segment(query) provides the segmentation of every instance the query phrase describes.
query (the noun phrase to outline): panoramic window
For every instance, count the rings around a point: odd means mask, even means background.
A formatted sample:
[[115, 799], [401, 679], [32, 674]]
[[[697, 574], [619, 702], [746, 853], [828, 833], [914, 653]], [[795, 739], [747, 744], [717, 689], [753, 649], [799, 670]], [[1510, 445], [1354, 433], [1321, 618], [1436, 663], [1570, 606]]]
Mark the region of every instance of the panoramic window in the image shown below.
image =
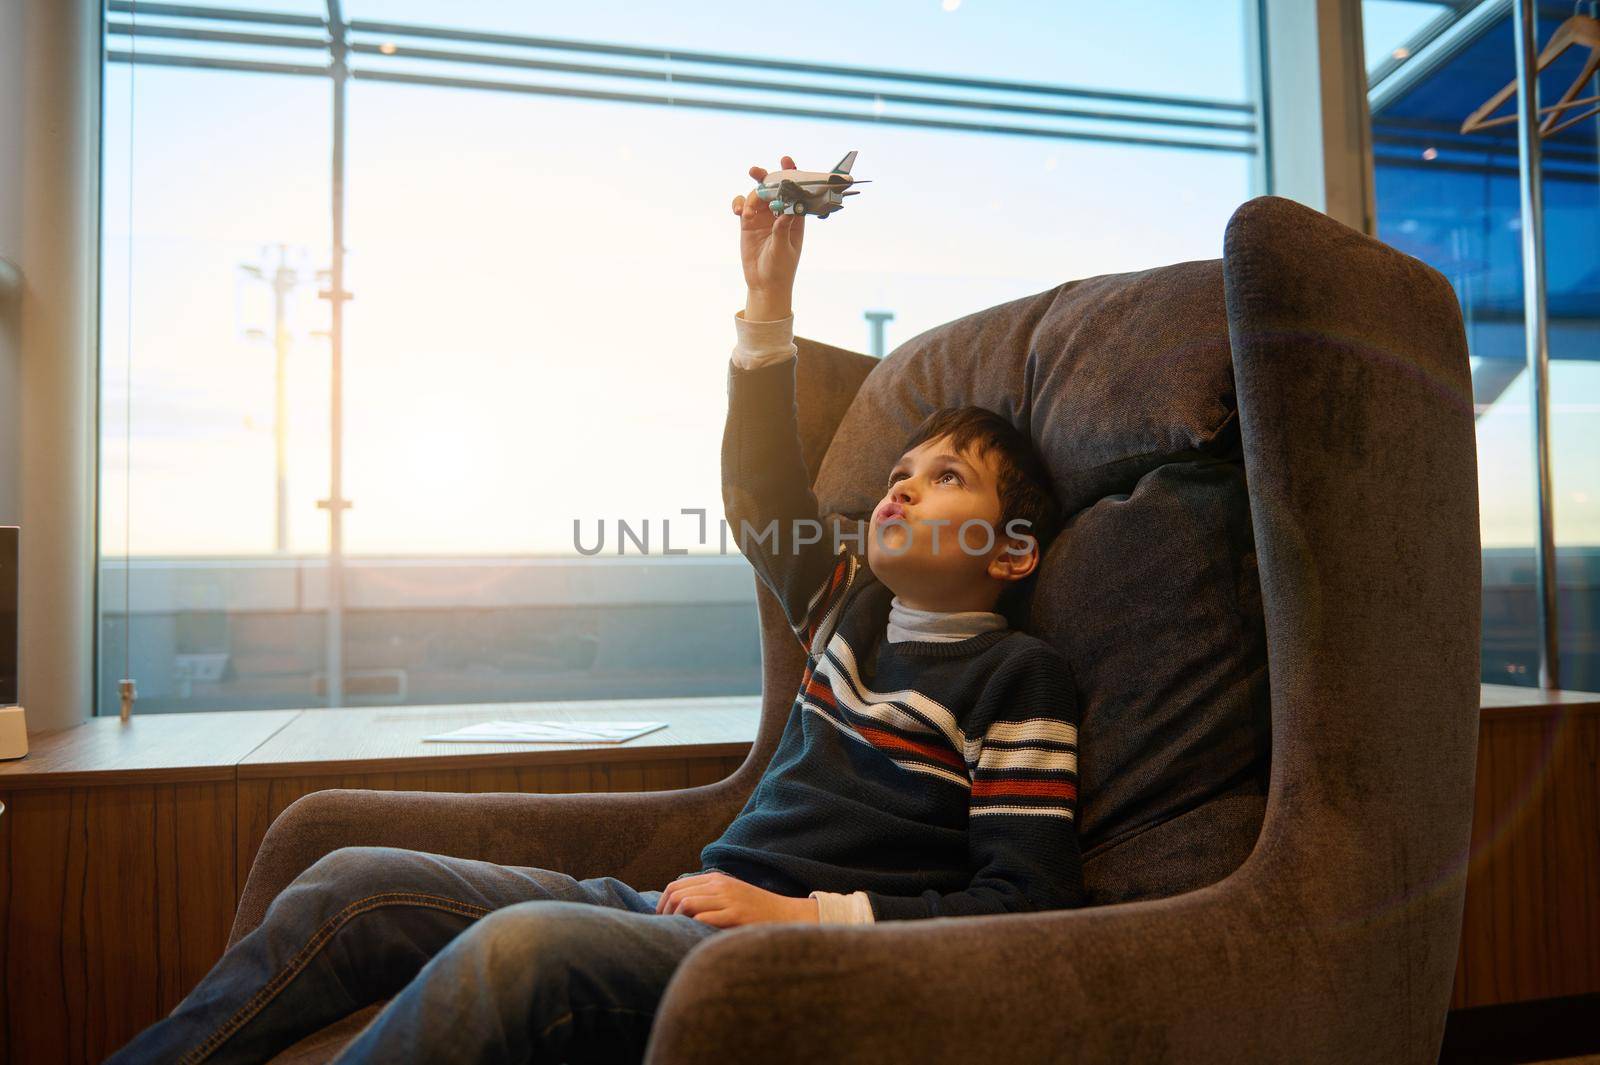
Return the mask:
[[[1488, 682], [1537, 685], [1539, 636], [1534, 567], [1538, 507], [1526, 352], [1517, 127], [1515, 122], [1463, 134], [1462, 122], [1515, 76], [1515, 57], [1509, 5], [1490, 1], [1450, 5], [1369, 2], [1365, 4], [1379, 237], [1444, 272], [1460, 301], [1469, 344], [1477, 418], [1484, 595], [1483, 679]], [[1600, 246], [1600, 174], [1593, 117], [1542, 138], [1546, 298], [1550, 359], [1550, 445], [1563, 689], [1595, 690], [1600, 685], [1600, 415], [1600, 277], [1594, 270], [1594, 250]], [[1583, 48], [1556, 60], [1540, 77], [1540, 96], [1546, 104], [1558, 100], [1582, 70]], [[1571, 9], [1541, 11], [1538, 36], [1541, 46]], [[1378, 21], [1394, 29], [1375, 58], [1372, 27]], [[1407, 20], [1394, 12], [1409, 7], [1420, 9]], [[1600, 93], [1593, 79], [1579, 96]], [[1514, 100], [1499, 113], [1514, 115]]]
[[744, 291], [729, 200], [750, 187], [749, 166], [827, 169], [853, 149], [863, 194], [836, 218], [810, 221], [795, 323], [799, 335], [876, 356], [948, 320], [1079, 277], [1220, 255], [1225, 220], [1251, 194], [1260, 143], [1246, 52], [1246, 4], [1089, 5], [816, 4], [778, 31], [737, 3], [677, 7], [410, 2], [250, 3], [248, 9], [110, 3], [104, 113], [99, 712], [115, 712], [120, 678], [136, 681], [139, 712], [333, 705], [746, 694], [760, 690], [753, 576], [741, 556], [717, 543], [726, 367]]

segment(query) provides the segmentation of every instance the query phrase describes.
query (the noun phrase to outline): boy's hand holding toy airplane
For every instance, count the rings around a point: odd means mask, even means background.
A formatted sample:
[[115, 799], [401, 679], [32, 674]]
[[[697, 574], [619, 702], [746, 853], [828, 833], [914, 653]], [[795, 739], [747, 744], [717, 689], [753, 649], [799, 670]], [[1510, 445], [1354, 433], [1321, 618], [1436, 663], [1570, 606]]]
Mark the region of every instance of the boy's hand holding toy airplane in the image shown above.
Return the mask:
[[830, 173], [799, 171], [790, 156], [782, 156], [782, 169], [770, 172], [753, 165], [748, 173], [760, 183], [749, 194], [733, 197], [732, 211], [741, 217], [741, 252], [748, 293], [745, 318], [752, 321], [776, 321], [790, 316], [793, 286], [804, 235], [805, 214], [812, 213], [821, 219], [844, 206], [843, 197], [858, 194], [849, 187], [860, 182], [848, 174], [858, 152], [850, 151]]

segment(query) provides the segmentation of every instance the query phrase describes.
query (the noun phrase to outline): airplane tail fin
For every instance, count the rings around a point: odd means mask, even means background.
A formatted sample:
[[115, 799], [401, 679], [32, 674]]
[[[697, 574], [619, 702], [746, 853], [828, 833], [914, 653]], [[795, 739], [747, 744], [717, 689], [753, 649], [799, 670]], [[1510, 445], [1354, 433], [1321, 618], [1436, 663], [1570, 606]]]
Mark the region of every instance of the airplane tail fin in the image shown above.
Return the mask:
[[852, 150], [833, 168], [832, 173], [841, 174], [849, 174], [858, 153], [858, 150]]

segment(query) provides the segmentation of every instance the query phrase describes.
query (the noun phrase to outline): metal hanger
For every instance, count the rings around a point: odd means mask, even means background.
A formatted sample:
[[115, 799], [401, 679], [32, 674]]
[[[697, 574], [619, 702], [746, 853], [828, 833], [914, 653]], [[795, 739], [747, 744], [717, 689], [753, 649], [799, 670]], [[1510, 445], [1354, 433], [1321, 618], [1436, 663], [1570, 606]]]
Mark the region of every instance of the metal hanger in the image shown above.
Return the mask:
[[[1540, 135], [1545, 138], [1582, 120], [1600, 113], [1600, 106], [1594, 106], [1580, 114], [1563, 119], [1561, 114], [1581, 105], [1600, 103], [1600, 96], [1577, 97], [1577, 93], [1600, 69], [1600, 18], [1576, 13], [1579, 4], [1575, 4], [1574, 13], [1557, 28], [1538, 58], [1537, 70], [1542, 71], [1572, 47], [1588, 47], [1589, 56], [1581, 71], [1556, 104], [1539, 108], [1539, 114], [1548, 116], [1540, 122]], [[1517, 84], [1514, 79], [1466, 118], [1459, 130], [1462, 134], [1518, 121], [1514, 113], [1491, 119], [1487, 117], [1505, 103], [1516, 91]]]

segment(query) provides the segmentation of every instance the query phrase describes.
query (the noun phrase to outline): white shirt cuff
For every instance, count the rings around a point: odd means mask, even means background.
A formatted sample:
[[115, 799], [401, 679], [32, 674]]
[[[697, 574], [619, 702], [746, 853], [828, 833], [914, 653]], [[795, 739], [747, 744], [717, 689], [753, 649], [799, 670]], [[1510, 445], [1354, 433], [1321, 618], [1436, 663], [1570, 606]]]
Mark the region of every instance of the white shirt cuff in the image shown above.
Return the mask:
[[818, 900], [819, 907], [819, 923], [862, 924], [875, 922], [868, 895], [863, 891], [858, 891], [847, 895], [813, 890], [808, 897]]
[[735, 322], [737, 342], [733, 350], [732, 361], [742, 369], [754, 369], [797, 356], [797, 346], [793, 341], [793, 315], [774, 322], [759, 322], [746, 320], [742, 309], [736, 312]]

